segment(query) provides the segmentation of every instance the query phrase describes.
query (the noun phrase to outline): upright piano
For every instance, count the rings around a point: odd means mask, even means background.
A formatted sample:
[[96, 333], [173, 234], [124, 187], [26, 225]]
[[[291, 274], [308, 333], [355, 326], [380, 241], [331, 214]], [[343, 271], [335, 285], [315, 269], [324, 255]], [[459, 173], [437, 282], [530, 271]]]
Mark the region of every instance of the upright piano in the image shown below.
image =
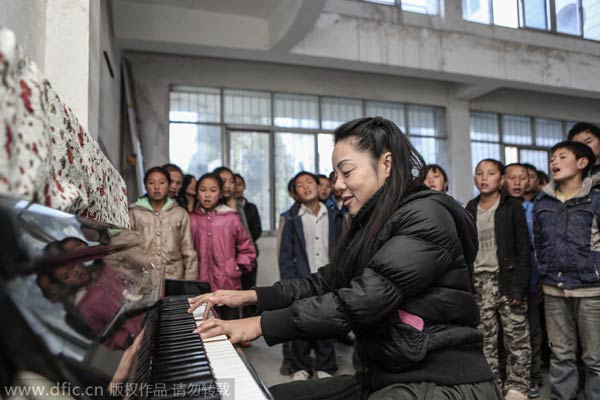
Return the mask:
[[137, 232], [65, 213], [25, 201], [0, 196], [0, 320], [3, 326], [0, 330], [0, 393], [3, 398], [31, 398], [56, 397], [89, 399], [96, 398], [161, 399], [271, 399], [270, 394], [240, 349], [233, 346], [225, 336], [204, 340], [192, 332], [202, 319], [202, 308], [190, 315], [188, 299], [202, 290], [203, 286], [186, 282], [171, 282], [166, 296], [163, 273], [154, 267], [140, 246], [141, 240]]

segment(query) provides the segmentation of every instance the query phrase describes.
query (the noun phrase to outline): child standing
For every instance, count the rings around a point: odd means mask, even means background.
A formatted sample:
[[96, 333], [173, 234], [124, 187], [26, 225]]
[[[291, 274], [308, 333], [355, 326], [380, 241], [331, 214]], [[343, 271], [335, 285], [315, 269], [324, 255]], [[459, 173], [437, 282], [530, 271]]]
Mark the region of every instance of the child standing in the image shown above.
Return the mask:
[[428, 164], [425, 168], [425, 178], [423, 182], [429, 189], [440, 192], [444, 193], [448, 193], [448, 177], [444, 169], [440, 166], [436, 164]]
[[[287, 215], [282, 234], [279, 261], [281, 279], [304, 278], [317, 271], [317, 269], [328, 264], [335, 240], [339, 235], [341, 228], [341, 214], [328, 209], [324, 204], [319, 201], [318, 190], [318, 177], [308, 172], [302, 171], [295, 176], [293, 180], [294, 184], [292, 188], [300, 205], [297, 215]], [[316, 353], [315, 367], [317, 379], [332, 376], [337, 369], [335, 357], [335, 339], [323, 339], [321, 340], [294, 340], [291, 344], [291, 350], [295, 370], [291, 380], [307, 380], [312, 373], [311, 349]]]
[[[197, 186], [198, 206], [191, 215], [191, 228], [193, 241], [199, 256], [199, 279], [210, 283], [212, 291], [223, 289], [237, 290], [241, 288], [241, 277], [244, 270], [249, 271], [254, 267], [256, 252], [251, 239], [244, 228], [236, 211], [220, 202], [223, 187], [223, 183], [218, 174], [204, 174], [198, 181]], [[222, 319], [239, 319], [239, 310], [223, 306], [218, 312]]]
[[195, 177], [193, 175], [188, 174], [184, 175], [182, 186], [176, 198], [177, 202], [191, 214], [195, 208], [196, 204], [196, 186], [197, 182]]
[[[516, 400], [527, 399], [531, 354], [526, 301], [530, 268], [530, 251], [527, 227], [523, 208], [517, 201], [502, 194], [500, 190], [504, 169], [502, 163], [496, 160], [484, 159], [477, 164], [475, 172], [475, 183], [481, 194], [467, 204], [467, 208], [476, 219], [479, 242], [479, 249], [474, 264], [473, 282], [475, 290], [475, 297], [480, 309], [481, 322], [479, 328], [484, 335], [484, 353], [507, 400]], [[507, 369], [505, 382], [500, 381], [497, 338], [499, 325], [502, 327], [507, 355]]]
[[597, 183], [600, 179], [600, 127], [591, 123], [583, 122], [576, 123], [569, 131], [567, 138], [570, 140], [583, 143], [590, 147], [596, 158], [590, 173], [594, 182]]
[[600, 192], [593, 185], [594, 178], [587, 177], [597, 158], [588, 146], [578, 142], [566, 141], [556, 144], [551, 150], [551, 172], [552, 180], [543, 190], [534, 203], [534, 244], [542, 286], [545, 297], [545, 311], [548, 337], [551, 350], [550, 379], [552, 399], [576, 399], [578, 386], [577, 349], [580, 342], [586, 372], [585, 387], [585, 399], [600, 399], [600, 295], [600, 238], [598, 222], [600, 215]]
[[197, 280], [197, 256], [191, 237], [189, 217], [187, 212], [168, 196], [170, 181], [169, 173], [163, 167], [153, 167], [148, 170], [144, 177], [144, 184], [147, 193], [130, 206], [129, 211], [131, 229], [142, 233], [144, 250], [149, 254], [151, 261], [155, 267], [164, 269], [166, 279], [176, 279]]
[[[540, 387], [543, 383], [541, 371], [541, 358], [543, 337], [539, 314], [540, 304], [540, 289], [536, 262], [532, 250], [530, 254], [531, 265], [527, 303], [528, 320], [530, 332], [530, 341], [532, 353], [531, 360], [529, 398], [536, 398], [540, 397]], [[527, 169], [524, 165], [517, 163], [506, 165], [504, 176], [504, 189], [506, 194], [521, 203], [525, 212], [526, 219], [531, 248], [533, 250], [533, 203], [525, 199], [524, 195], [530, 182]]]

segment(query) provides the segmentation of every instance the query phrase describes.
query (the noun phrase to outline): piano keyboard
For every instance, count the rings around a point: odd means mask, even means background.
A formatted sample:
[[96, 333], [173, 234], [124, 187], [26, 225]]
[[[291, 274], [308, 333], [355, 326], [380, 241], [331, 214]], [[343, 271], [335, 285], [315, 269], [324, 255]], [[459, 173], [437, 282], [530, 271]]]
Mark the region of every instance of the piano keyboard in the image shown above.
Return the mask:
[[[223, 399], [248, 400], [268, 399], [251, 374], [239, 354], [229, 340], [226, 335], [220, 335], [208, 339], [204, 339], [204, 345], [218, 385], [229, 385], [234, 381], [234, 391], [227, 393], [223, 392]], [[201, 324], [206, 306], [202, 304], [198, 309], [194, 310], [193, 316], [197, 326]]]
[[174, 399], [193, 398], [209, 400], [213, 399], [250, 400], [267, 399], [266, 394], [256, 381], [237, 351], [225, 335], [203, 340], [192, 331], [202, 322], [202, 317], [205, 309], [204, 305], [194, 311], [193, 316], [187, 312], [190, 302], [184, 297], [170, 297], [159, 309], [149, 383], [155, 387], [166, 387], [158, 399]]

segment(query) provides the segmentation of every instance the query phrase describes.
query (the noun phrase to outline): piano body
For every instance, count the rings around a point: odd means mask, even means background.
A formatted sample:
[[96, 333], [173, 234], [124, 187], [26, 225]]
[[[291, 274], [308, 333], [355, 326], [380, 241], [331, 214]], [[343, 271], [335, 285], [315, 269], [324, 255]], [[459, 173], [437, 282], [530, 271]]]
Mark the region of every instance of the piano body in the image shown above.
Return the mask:
[[233, 346], [225, 336], [203, 341], [192, 331], [201, 319], [201, 309], [192, 314], [187, 313], [188, 297], [207, 289], [200, 283], [168, 281], [166, 297], [162, 272], [155, 269], [137, 243], [139, 237], [136, 232], [68, 214], [25, 201], [0, 196], [0, 317], [4, 325], [0, 332], [0, 395], [5, 398], [59, 396], [66, 398], [197, 399], [271, 399], [270, 394], [240, 350]]

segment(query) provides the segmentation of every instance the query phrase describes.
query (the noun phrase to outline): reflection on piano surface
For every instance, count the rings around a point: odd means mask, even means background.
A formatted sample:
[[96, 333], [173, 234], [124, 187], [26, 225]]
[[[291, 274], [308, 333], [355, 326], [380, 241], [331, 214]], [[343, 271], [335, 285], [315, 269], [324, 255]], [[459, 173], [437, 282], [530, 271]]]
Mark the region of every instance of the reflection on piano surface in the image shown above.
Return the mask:
[[185, 295], [163, 297], [164, 280], [161, 272], [153, 266], [138, 245], [140, 236], [135, 232], [74, 216], [24, 201], [0, 197], [0, 317], [7, 327], [0, 331], [0, 385], [4, 397], [18, 385], [44, 387], [66, 397], [86, 398], [109, 397], [141, 398], [264, 399], [271, 397], [241, 353], [224, 337], [204, 342], [192, 331], [202, 318], [198, 310], [193, 316], [187, 313], [188, 301]]

